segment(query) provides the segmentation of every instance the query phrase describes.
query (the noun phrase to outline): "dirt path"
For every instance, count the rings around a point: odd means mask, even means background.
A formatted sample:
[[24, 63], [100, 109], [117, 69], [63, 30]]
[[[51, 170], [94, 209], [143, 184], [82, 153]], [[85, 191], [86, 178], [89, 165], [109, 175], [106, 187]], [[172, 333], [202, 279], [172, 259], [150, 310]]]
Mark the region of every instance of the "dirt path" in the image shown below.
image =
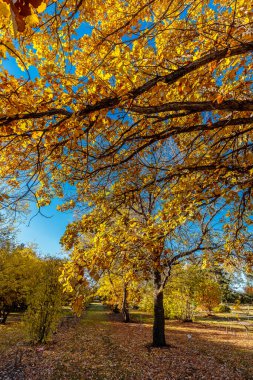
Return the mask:
[[83, 317], [75, 324], [73, 323], [62, 327], [51, 344], [38, 347], [24, 345], [19, 348], [22, 355], [13, 373], [13, 365], [16, 353], [14, 350], [5, 355], [7, 361], [0, 371], [0, 380], [158, 380], [185, 380], [189, 379], [224, 380], [248, 380], [253, 379], [252, 361], [253, 363], [252, 344], [252, 337], [249, 338], [249, 346], [243, 344], [240, 336], [229, 336], [217, 330], [205, 328], [196, 324], [171, 324], [167, 330], [168, 340], [173, 346], [169, 349], [155, 349], [147, 346], [151, 338], [151, 325], [136, 323], [125, 324], [120, 321], [120, 317], [112, 315], [110, 311], [100, 304], [93, 303]]

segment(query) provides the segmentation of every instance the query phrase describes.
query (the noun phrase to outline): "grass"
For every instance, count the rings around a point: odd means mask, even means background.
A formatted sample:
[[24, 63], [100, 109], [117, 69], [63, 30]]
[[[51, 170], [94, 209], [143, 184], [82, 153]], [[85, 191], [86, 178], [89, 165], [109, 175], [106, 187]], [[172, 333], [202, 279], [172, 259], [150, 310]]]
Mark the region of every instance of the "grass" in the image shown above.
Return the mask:
[[[194, 322], [201, 323], [207, 325], [214, 326], [221, 329], [228, 330], [234, 329], [243, 331], [245, 332], [246, 330], [243, 324], [244, 322], [252, 324], [252, 328], [249, 328], [253, 330], [253, 305], [244, 305], [240, 306], [239, 310], [235, 309], [231, 304], [231, 313], [213, 313], [212, 315], [208, 315], [204, 312], [196, 314], [194, 318]], [[146, 312], [142, 312], [138, 310], [131, 310], [131, 318], [133, 322], [140, 323], [149, 324], [153, 323], [153, 317], [150, 313]]]
[[222, 328], [227, 331], [228, 329], [232, 330], [236, 330], [247, 331], [246, 326], [251, 330], [253, 330], [253, 305], [242, 305], [237, 308], [230, 304], [231, 312], [229, 313], [218, 313], [211, 315], [207, 316], [199, 314], [195, 317], [196, 322], [212, 325], [218, 328]]

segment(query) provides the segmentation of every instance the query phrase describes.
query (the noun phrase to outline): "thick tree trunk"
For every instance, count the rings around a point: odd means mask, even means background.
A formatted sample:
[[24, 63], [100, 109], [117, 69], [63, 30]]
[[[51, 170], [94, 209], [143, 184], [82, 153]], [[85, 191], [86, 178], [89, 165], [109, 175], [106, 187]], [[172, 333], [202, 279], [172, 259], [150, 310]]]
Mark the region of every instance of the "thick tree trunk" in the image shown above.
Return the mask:
[[122, 311], [124, 322], [128, 323], [130, 320], [129, 310], [127, 298], [128, 294], [127, 288], [127, 284], [124, 284], [123, 293]]
[[165, 319], [164, 315], [163, 296], [163, 289], [162, 285], [161, 274], [159, 271], [155, 271], [154, 274], [154, 313], [153, 336], [153, 346], [157, 347], [161, 347], [166, 346], [165, 333]]

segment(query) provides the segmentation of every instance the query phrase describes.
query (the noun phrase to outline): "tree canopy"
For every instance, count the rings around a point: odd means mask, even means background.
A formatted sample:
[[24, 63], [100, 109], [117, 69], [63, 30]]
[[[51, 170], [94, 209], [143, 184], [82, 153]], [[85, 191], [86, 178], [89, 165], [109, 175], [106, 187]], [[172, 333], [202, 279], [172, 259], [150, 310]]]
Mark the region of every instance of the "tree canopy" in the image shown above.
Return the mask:
[[[4, 59], [14, 58], [24, 73], [24, 78], [12, 75], [3, 67], [1, 73], [1, 161], [3, 165], [1, 176], [8, 181], [9, 187], [25, 186], [23, 194], [33, 191], [40, 205], [49, 203], [51, 194], [61, 195], [63, 188], [62, 183], [67, 182], [77, 187], [80, 194], [95, 186], [114, 181], [127, 173], [130, 178], [135, 175], [135, 160], [145, 160], [151, 150], [166, 144], [166, 151], [159, 167], [160, 173], [159, 181], [172, 182], [176, 177], [183, 188], [185, 183], [201, 183], [196, 188], [202, 198], [210, 184], [222, 183], [212, 196], [224, 196], [224, 186], [228, 197], [234, 195], [226, 190], [232, 190], [238, 186], [243, 190], [247, 202], [248, 191], [251, 187], [252, 155], [251, 130], [253, 105], [251, 91], [252, 51], [253, 47], [250, 18], [252, 14], [250, 6], [244, 1], [197, 2], [137, 1], [49, 2], [45, 11], [37, 15], [36, 7], [41, 6], [40, 2], [24, 1], [36, 21], [30, 22], [29, 15], [22, 16], [27, 23], [26, 29], [14, 32], [10, 16], [14, 11], [2, 11], [1, 50]], [[151, 185], [149, 178], [144, 176], [141, 187]], [[2, 1], [1, 9], [9, 9], [11, 2]], [[23, 15], [20, 2], [15, 2], [19, 14]], [[36, 70], [35, 78], [31, 79], [29, 71]], [[128, 182], [123, 190], [130, 191]], [[2, 202], [6, 200], [3, 193]]]

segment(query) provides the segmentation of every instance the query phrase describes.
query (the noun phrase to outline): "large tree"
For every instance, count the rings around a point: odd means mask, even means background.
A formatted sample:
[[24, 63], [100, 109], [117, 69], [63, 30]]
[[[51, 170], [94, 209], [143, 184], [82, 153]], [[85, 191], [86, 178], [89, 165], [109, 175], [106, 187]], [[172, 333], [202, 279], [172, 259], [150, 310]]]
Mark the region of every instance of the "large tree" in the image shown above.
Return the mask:
[[[117, 271], [125, 285], [133, 280], [141, 282], [147, 280], [153, 280], [154, 303], [153, 346], [166, 346], [165, 335], [165, 324], [163, 298], [164, 288], [170, 277], [172, 268], [179, 263], [188, 259], [198, 257], [200, 262], [203, 253], [212, 248], [214, 253], [223, 262], [226, 258], [222, 251], [217, 254], [217, 248], [222, 243], [210, 238], [210, 231], [213, 220], [217, 214], [206, 208], [204, 212], [194, 202], [194, 196], [190, 200], [175, 196], [172, 189], [157, 187], [151, 191], [141, 191], [138, 196], [125, 198], [123, 204], [117, 204], [117, 187], [115, 182], [112, 189], [106, 194], [97, 192], [90, 197], [91, 209], [80, 218], [68, 226], [62, 241], [66, 249], [71, 250], [70, 260], [66, 265], [63, 277], [67, 283], [72, 280], [71, 273], [75, 276], [76, 270], [85, 268], [91, 277], [98, 278], [109, 272]], [[80, 283], [76, 283], [78, 296]]]

